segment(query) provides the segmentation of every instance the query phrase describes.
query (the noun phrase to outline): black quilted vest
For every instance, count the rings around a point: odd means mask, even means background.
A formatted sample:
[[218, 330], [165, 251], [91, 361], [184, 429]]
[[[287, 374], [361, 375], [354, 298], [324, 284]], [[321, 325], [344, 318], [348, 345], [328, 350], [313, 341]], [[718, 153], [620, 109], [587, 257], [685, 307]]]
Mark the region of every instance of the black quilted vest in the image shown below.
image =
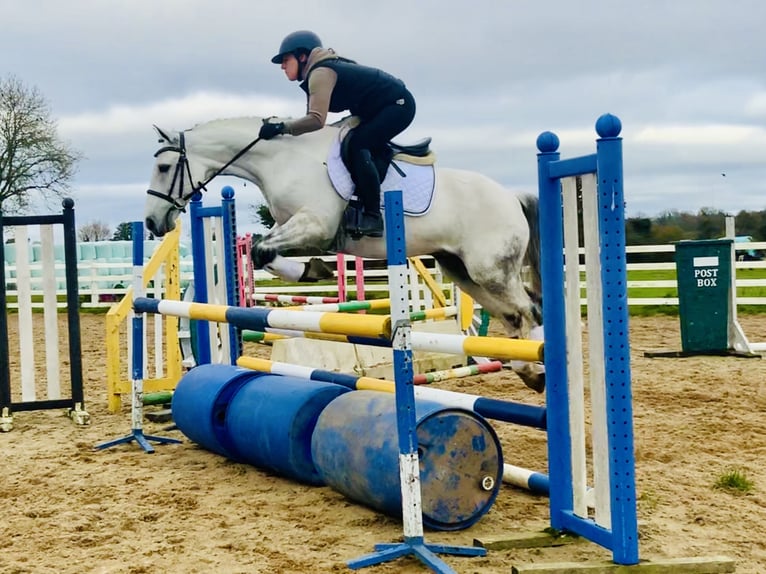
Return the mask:
[[368, 119], [375, 116], [382, 108], [392, 103], [404, 95], [406, 89], [404, 83], [397, 78], [385, 72], [375, 68], [360, 65], [348, 59], [338, 57], [320, 61], [312, 67], [307, 78], [299, 85], [308, 95], [308, 84], [311, 73], [319, 67], [329, 67], [337, 73], [337, 80], [331, 96], [329, 110], [334, 113], [346, 111], [363, 119]]

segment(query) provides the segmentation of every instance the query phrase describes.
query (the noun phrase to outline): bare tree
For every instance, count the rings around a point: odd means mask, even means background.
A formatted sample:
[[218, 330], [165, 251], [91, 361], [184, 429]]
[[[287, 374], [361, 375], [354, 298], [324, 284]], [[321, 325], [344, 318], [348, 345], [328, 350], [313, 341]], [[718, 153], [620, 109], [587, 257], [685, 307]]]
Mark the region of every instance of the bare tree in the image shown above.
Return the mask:
[[77, 163], [83, 156], [58, 138], [56, 122], [51, 118], [50, 106], [36, 87], [28, 88], [14, 75], [0, 80], [0, 210], [6, 214], [26, 212], [35, 196], [53, 205], [53, 200], [61, 198], [68, 189], [68, 183], [74, 175]]
[[109, 227], [105, 223], [96, 221], [85, 224], [78, 229], [78, 240], [82, 242], [104, 241], [111, 238], [112, 233]]

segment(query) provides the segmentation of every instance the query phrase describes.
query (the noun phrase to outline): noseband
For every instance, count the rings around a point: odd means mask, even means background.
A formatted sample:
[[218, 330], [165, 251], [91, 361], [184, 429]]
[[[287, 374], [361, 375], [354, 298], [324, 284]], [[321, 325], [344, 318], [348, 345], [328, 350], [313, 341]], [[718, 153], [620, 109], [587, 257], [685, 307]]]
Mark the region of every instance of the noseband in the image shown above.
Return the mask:
[[[154, 155], [155, 158], [164, 152], [171, 151], [179, 154], [179, 159], [176, 165], [172, 181], [166, 194], [150, 189], [146, 190], [148, 195], [154, 196], [169, 202], [179, 211], [185, 211], [185, 207], [191, 197], [201, 189], [205, 189], [203, 185], [193, 187], [192, 191], [188, 195], [183, 195], [184, 183], [186, 175], [191, 182], [192, 178], [189, 163], [185, 147], [185, 137], [184, 132], [180, 132], [178, 146], [171, 145], [160, 148]], [[176, 186], [176, 182], [178, 182], [178, 197], [174, 198], [173, 193]]]
[[[171, 203], [173, 207], [179, 211], [185, 212], [185, 207], [189, 200], [198, 192], [207, 191], [206, 186], [213, 179], [249, 151], [261, 138], [257, 138], [242, 149], [232, 158], [203, 182], [197, 182], [188, 194], [183, 193], [185, 176], [191, 183], [192, 177], [189, 162], [186, 152], [184, 131], [179, 133], [179, 142], [177, 146], [171, 145], [162, 147], [154, 153], [155, 158], [164, 152], [171, 151], [179, 154], [179, 158], [176, 164], [173, 178], [166, 194], [151, 189], [147, 189], [147, 194], [161, 199]], [[178, 181], [178, 190], [177, 197], [173, 197], [176, 185]]]

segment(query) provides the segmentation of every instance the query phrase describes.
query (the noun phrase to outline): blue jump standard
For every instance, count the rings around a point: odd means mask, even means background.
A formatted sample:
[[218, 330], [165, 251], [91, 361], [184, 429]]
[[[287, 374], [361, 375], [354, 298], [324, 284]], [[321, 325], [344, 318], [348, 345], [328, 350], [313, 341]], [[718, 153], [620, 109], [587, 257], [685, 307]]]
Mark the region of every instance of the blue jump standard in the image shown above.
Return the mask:
[[[385, 196], [385, 230], [387, 254], [389, 269], [389, 287], [391, 291], [391, 317], [395, 327], [392, 336], [393, 357], [396, 389], [397, 425], [400, 456], [412, 455], [418, 452], [412, 364], [409, 315], [407, 305], [408, 300], [403, 282], [393, 278], [397, 269], [406, 268], [406, 253], [402, 191], [386, 191]], [[348, 567], [355, 570], [412, 555], [437, 574], [455, 574], [454, 570], [436, 555], [445, 554], [464, 556], [486, 556], [486, 549], [478, 547], [467, 547], [426, 544], [422, 532], [422, 524], [417, 535], [407, 535], [407, 509], [403, 509], [403, 518], [405, 522], [405, 534], [402, 543], [381, 543], [374, 546], [375, 552], [347, 561]], [[397, 297], [393, 290], [398, 290]]]
[[[165, 444], [182, 443], [179, 439], [149, 435], [145, 435], [141, 427], [143, 414], [142, 410], [143, 404], [142, 400], [137, 398], [136, 394], [142, 394], [143, 376], [143, 340], [144, 328], [142, 314], [136, 314], [132, 320], [133, 366], [132, 373], [133, 379], [132, 428], [129, 434], [119, 438], [95, 445], [95, 450], [102, 450], [110, 447], [135, 441], [145, 452], [150, 454], [155, 452], [149, 441]], [[143, 295], [142, 275], [143, 263], [143, 241], [133, 241], [134, 294]], [[143, 222], [132, 222], [132, 237], [139, 238], [144, 237]]]

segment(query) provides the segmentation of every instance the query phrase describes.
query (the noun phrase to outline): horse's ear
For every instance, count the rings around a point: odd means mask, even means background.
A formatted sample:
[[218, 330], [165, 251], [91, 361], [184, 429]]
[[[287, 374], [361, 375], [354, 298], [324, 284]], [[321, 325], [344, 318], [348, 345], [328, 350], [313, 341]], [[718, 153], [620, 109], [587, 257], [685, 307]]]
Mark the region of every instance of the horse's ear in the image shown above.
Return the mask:
[[156, 125], [152, 124], [155, 130], [161, 139], [160, 138], [159, 143], [161, 143], [165, 142], [169, 143], [171, 142], [171, 138], [161, 129]]

